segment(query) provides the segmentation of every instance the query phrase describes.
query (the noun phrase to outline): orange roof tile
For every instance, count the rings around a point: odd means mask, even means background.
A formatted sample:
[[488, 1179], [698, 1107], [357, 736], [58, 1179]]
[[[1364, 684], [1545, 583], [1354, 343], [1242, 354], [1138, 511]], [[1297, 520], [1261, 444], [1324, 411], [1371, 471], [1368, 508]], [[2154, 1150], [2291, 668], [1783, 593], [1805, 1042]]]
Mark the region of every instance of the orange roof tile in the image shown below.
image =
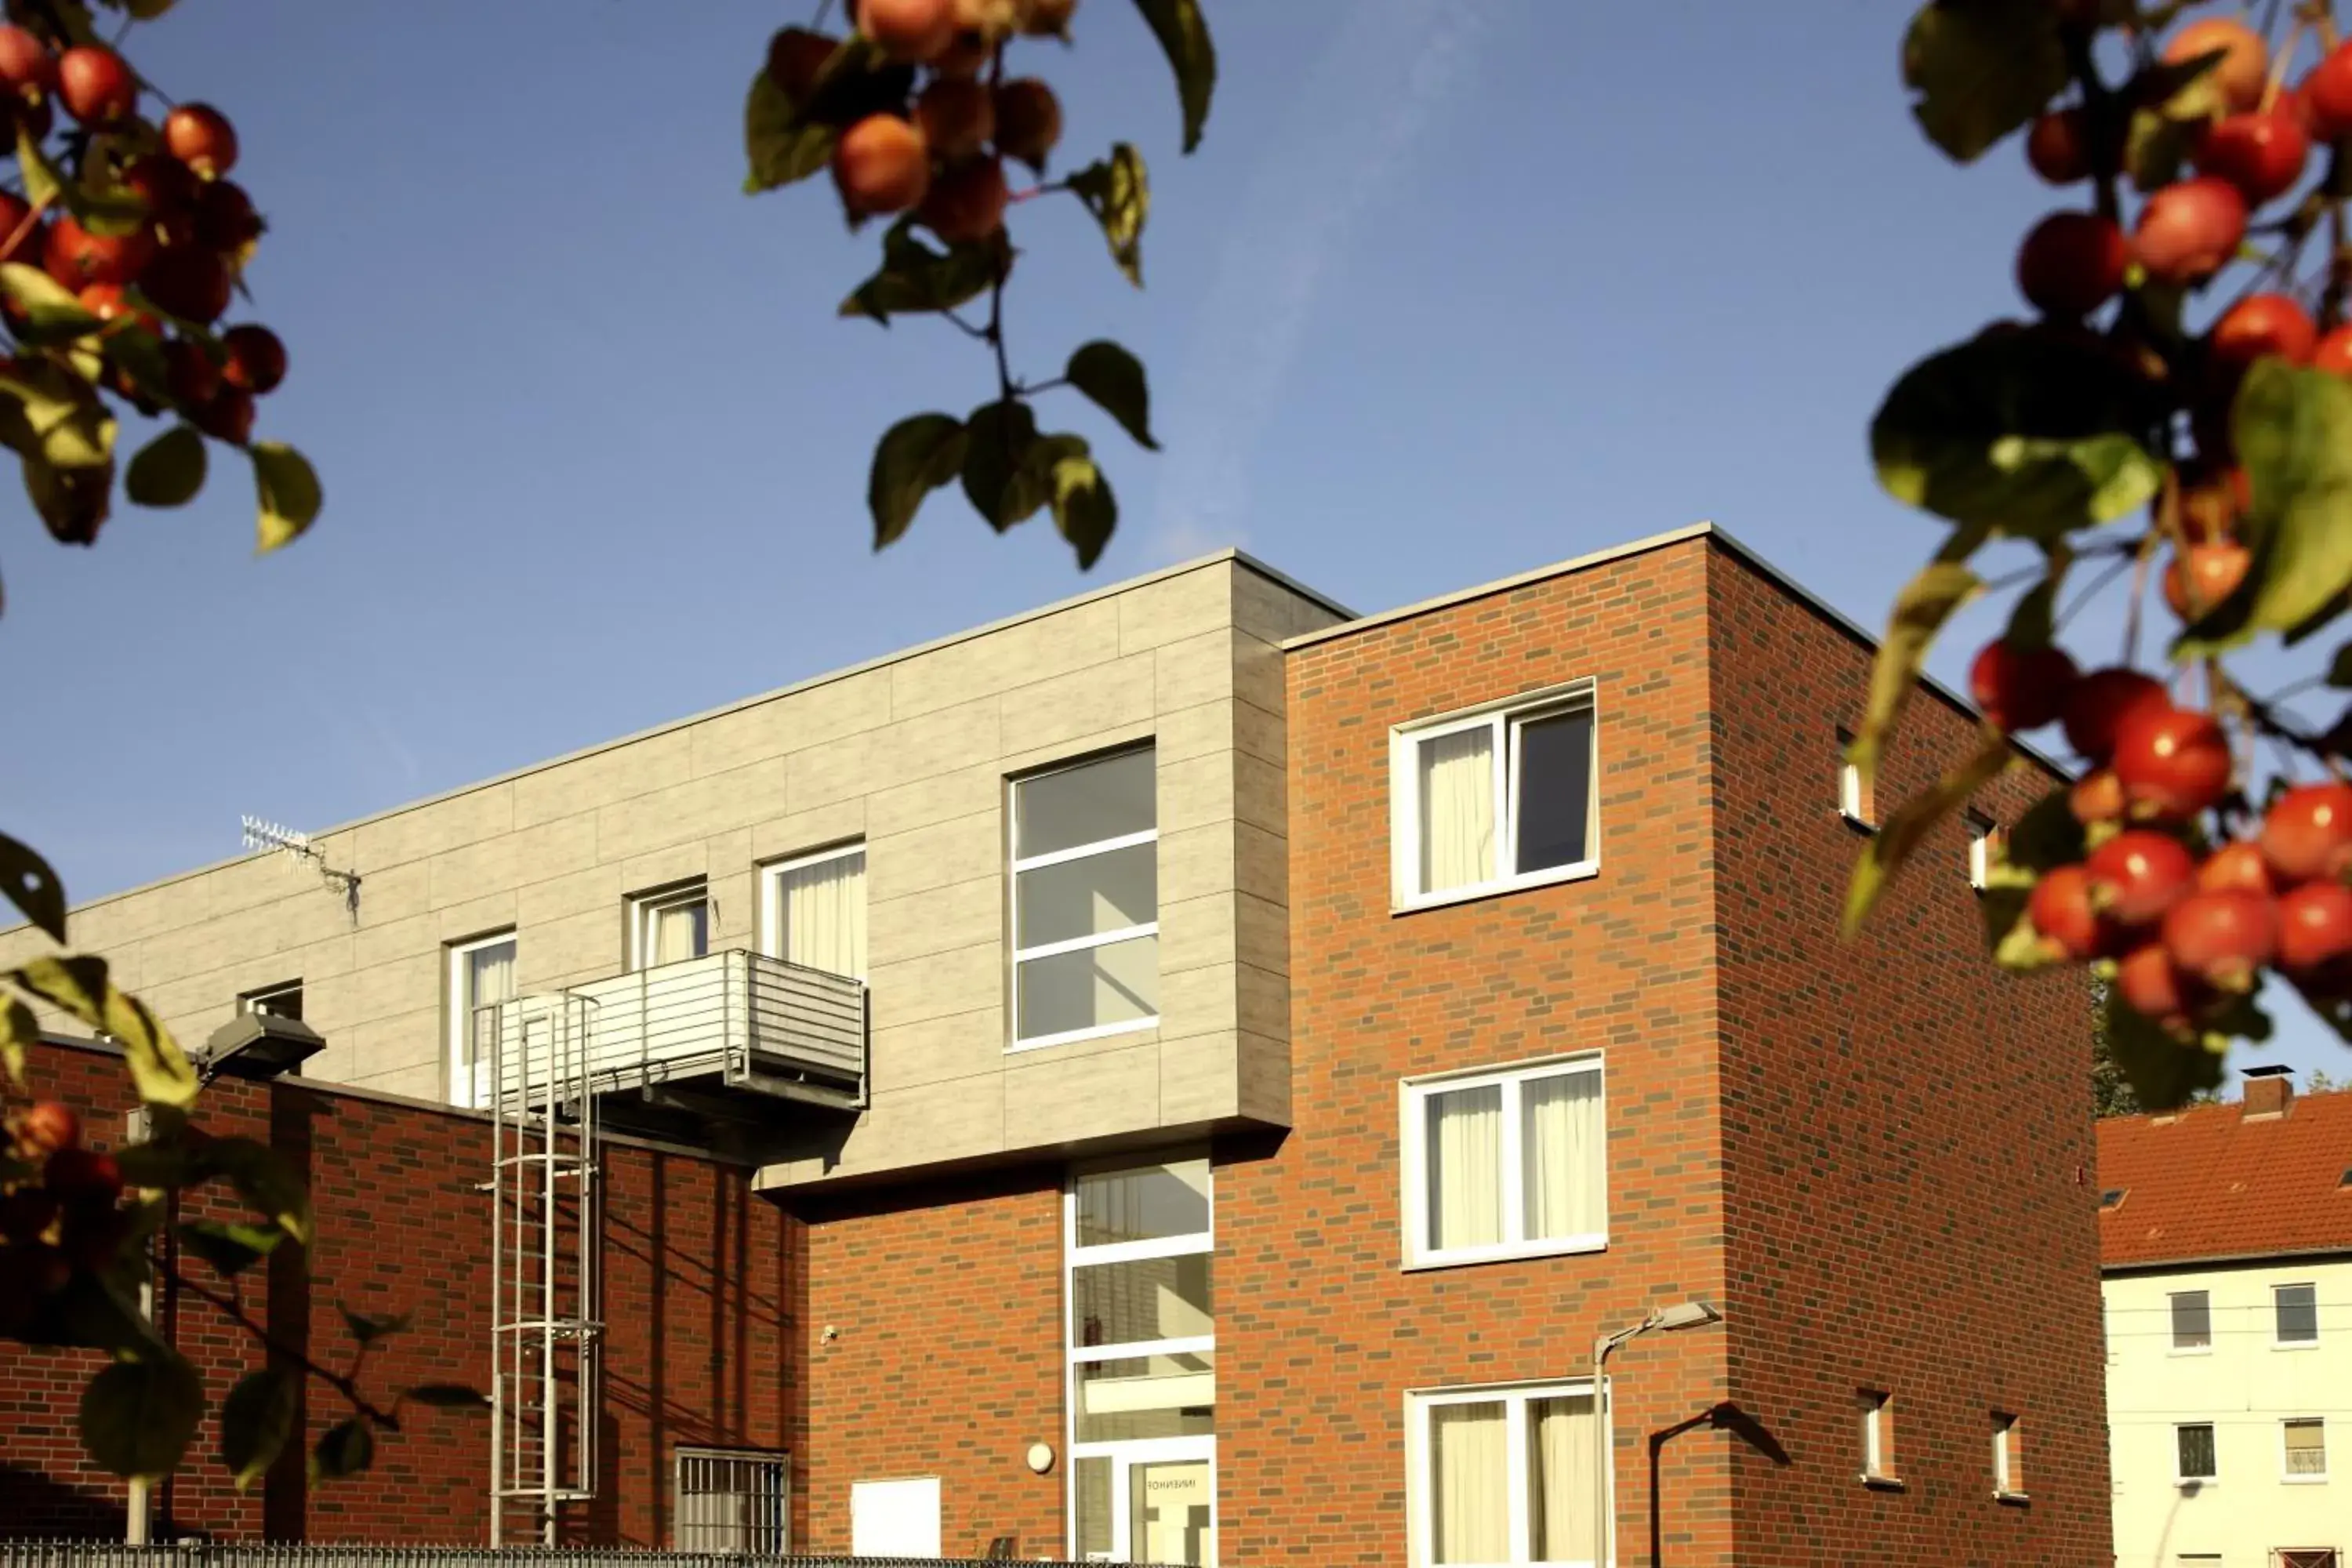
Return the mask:
[[2352, 1248], [2352, 1089], [2294, 1096], [2284, 1117], [2245, 1119], [2238, 1103], [2199, 1106], [2168, 1117], [2135, 1116], [2105, 1120], [2097, 1125], [2100, 1189], [2125, 1194], [2116, 1207], [2100, 1209], [2103, 1264], [2111, 1267]]

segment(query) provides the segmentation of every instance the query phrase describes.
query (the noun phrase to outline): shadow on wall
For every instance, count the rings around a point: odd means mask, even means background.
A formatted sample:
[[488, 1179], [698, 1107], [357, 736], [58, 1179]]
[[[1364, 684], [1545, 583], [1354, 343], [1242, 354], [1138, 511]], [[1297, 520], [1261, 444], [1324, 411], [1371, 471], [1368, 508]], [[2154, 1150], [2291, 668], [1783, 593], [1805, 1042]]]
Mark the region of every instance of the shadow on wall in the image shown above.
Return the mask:
[[1663, 1568], [1666, 1562], [1663, 1545], [1664, 1532], [1662, 1509], [1661, 1460], [1665, 1446], [1683, 1434], [1703, 1427], [1731, 1432], [1779, 1467], [1785, 1468], [1793, 1462], [1785, 1448], [1767, 1427], [1732, 1401], [1724, 1401], [1693, 1416], [1652, 1433], [1648, 1439], [1648, 1479], [1650, 1530], [1650, 1562], [1654, 1568]]
[[35, 1468], [0, 1461], [0, 1539], [123, 1540], [128, 1519], [119, 1488], [85, 1487], [64, 1484]]

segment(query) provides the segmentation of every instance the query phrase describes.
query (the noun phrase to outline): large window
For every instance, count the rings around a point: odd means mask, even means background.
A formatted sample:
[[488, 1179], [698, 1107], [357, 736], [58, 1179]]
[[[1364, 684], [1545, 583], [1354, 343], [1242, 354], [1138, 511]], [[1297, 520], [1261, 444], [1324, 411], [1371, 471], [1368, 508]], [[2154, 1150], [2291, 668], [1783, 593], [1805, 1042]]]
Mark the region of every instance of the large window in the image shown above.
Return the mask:
[[2173, 1293], [2169, 1295], [2171, 1347], [2175, 1352], [2206, 1352], [2211, 1349], [2210, 1296], [2204, 1290]]
[[1413, 1536], [1412, 1560], [1429, 1568], [1515, 1563], [1589, 1564], [1594, 1563], [1595, 1420], [1591, 1384], [1579, 1383], [1437, 1390], [1412, 1395], [1408, 1436], [1408, 1483]]
[[1159, 1020], [1159, 963], [1155, 752], [1146, 747], [1017, 779], [1012, 788], [1013, 975], [1013, 1044], [1016, 1048], [1044, 1046], [1153, 1026]]
[[768, 955], [797, 965], [861, 979], [866, 978], [867, 921], [865, 847], [855, 843], [763, 867], [761, 877], [761, 947]]
[[1392, 742], [1392, 832], [1395, 901], [1401, 909], [1563, 879], [1595, 870], [1599, 850], [1596, 721], [1590, 685], [1501, 708], [1397, 731]]
[[1599, 1248], [1608, 1237], [1601, 1058], [1592, 1057], [1496, 1072], [1407, 1081], [1402, 1089], [1406, 1263], [1423, 1266]]
[[516, 935], [511, 930], [449, 946], [448, 952], [448, 1077], [451, 1103], [461, 1106], [486, 1108], [490, 1102], [493, 1066], [500, 1031], [499, 1005], [515, 1000]]
[[2327, 1475], [2325, 1422], [2320, 1418], [2295, 1418], [2282, 1422], [2284, 1478], [2290, 1482], [2307, 1482], [2324, 1480]]
[[2183, 1483], [2213, 1481], [2219, 1478], [2214, 1425], [2209, 1422], [2176, 1425], [2177, 1480]]
[[790, 1552], [788, 1457], [781, 1453], [681, 1447], [676, 1451], [674, 1479], [674, 1548], [678, 1552], [777, 1556]]
[[2315, 1345], [2319, 1339], [2315, 1287], [2309, 1283], [2273, 1286], [2274, 1344], [2283, 1347], [2305, 1347]]
[[1079, 1173], [1066, 1197], [1066, 1230], [1071, 1536], [1079, 1559], [1206, 1565], [1215, 1563], [1214, 1369], [1210, 1166], [1204, 1159]]
[[698, 882], [634, 897], [629, 905], [631, 969], [640, 970], [704, 956], [709, 950], [709, 902], [706, 884]]

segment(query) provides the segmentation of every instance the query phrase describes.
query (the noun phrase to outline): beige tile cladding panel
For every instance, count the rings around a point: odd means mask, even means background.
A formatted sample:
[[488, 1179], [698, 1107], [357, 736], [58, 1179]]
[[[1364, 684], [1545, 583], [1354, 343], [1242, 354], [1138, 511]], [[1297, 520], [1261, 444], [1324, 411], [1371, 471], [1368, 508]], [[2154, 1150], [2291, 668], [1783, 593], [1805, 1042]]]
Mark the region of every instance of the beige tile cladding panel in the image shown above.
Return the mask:
[[[859, 837], [866, 839], [875, 1030], [872, 1107], [852, 1123], [809, 1129], [810, 1155], [782, 1160], [767, 1174], [781, 1184], [1087, 1143], [1287, 1110], [1281, 639], [1337, 619], [1330, 610], [1229, 557], [1195, 564], [318, 836], [324, 854], [363, 876], [358, 920], [312, 873], [278, 858], [248, 858], [98, 902], [74, 914], [76, 946], [107, 952], [184, 1038], [199, 1042], [247, 989], [301, 977], [309, 1017], [331, 1041], [313, 1074], [428, 1095], [441, 1093], [446, 943], [515, 927], [524, 988], [578, 983], [623, 966], [625, 895], [684, 877], [707, 876], [719, 900], [721, 944], [754, 941], [756, 864]], [[1008, 773], [1150, 736], [1160, 748], [1162, 1022], [1157, 1030], [1007, 1054], [1004, 778]], [[23, 929], [0, 933], [0, 961], [48, 950], [47, 939]]]

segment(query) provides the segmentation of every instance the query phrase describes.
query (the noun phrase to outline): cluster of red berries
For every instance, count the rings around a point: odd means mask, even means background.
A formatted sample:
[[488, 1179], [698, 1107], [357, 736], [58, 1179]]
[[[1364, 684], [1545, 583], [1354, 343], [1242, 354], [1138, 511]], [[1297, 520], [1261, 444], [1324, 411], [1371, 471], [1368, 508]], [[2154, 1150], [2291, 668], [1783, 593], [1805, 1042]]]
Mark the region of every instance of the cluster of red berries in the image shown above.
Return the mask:
[[142, 387], [118, 365], [112, 385], [150, 415], [161, 411], [158, 391], [209, 436], [242, 445], [251, 437], [255, 397], [277, 388], [287, 372], [286, 349], [268, 327], [235, 325], [215, 338], [208, 330], [230, 306], [236, 279], [264, 226], [244, 188], [226, 177], [238, 159], [237, 133], [224, 114], [201, 103], [171, 108], [159, 128], [137, 117], [140, 82], [121, 56], [101, 45], [82, 45], [58, 51], [23, 26], [0, 26], [0, 100], [9, 119], [37, 142], [48, 132], [53, 100], [90, 136], [82, 158], [104, 158], [115, 184], [144, 205], [144, 216], [128, 233], [96, 234], [69, 214], [38, 215], [22, 196], [0, 190], [0, 261], [41, 267], [100, 321], [134, 326], [162, 340], [168, 314], [184, 329], [163, 342], [165, 384]]
[[113, 1258], [128, 1232], [127, 1217], [119, 1205], [124, 1183], [115, 1157], [82, 1147], [80, 1121], [71, 1108], [54, 1100], [36, 1102], [6, 1118], [6, 1151], [17, 1166], [35, 1173], [0, 1187], [0, 1332], [19, 1331], [38, 1309], [39, 1300], [64, 1289], [76, 1268], [100, 1269]]
[[2059, 647], [2021, 650], [1999, 640], [1980, 651], [1970, 672], [1971, 688], [1989, 721], [2011, 733], [2056, 721], [2091, 768], [2070, 790], [2069, 805], [2092, 846], [2081, 862], [2044, 869], [2030, 893], [2025, 912], [2046, 958], [2074, 962], [2115, 961], [2117, 994], [2137, 1011], [2179, 1033], [2253, 987], [2265, 966], [2274, 965], [2315, 995], [2352, 994], [2352, 784], [2331, 782], [2287, 787], [2271, 802], [2252, 836], [2210, 847], [2199, 837], [2198, 819], [2231, 794], [2233, 772], [2230, 738], [2210, 714], [2175, 705], [2164, 685], [2138, 671], [2119, 666], [2082, 674]]
[[[2149, 193], [2128, 238], [2115, 220], [2096, 212], [2062, 211], [2047, 216], [2027, 235], [2017, 258], [2017, 279], [2024, 297], [2047, 317], [2072, 321], [2090, 314], [2120, 293], [2132, 262], [2158, 284], [2190, 285], [2209, 279], [2237, 256], [2254, 211], [2294, 189], [2303, 177], [2313, 145], [2352, 136], [2352, 41], [2335, 47], [2297, 84], [2272, 87], [2270, 52], [2263, 36], [2235, 18], [2208, 18], [2181, 28], [2162, 51], [2166, 63], [2178, 66], [2219, 55], [2204, 79], [2219, 112], [2193, 128], [2189, 154], [2196, 173]], [[2222, 405], [2244, 368], [2269, 354], [2352, 376], [2352, 326], [2322, 333], [2305, 306], [2287, 293], [2264, 291], [2238, 301], [2215, 322], [2202, 342], [2206, 378]], [[2096, 121], [2082, 106], [2051, 110], [2033, 123], [2025, 141], [2033, 171], [2053, 184], [2074, 184], [2120, 155], [2133, 103], [2126, 98]]]
[[[1001, 229], [1009, 195], [1003, 160], [1012, 158], [1041, 173], [1062, 132], [1060, 105], [1049, 86], [1035, 78], [1005, 79], [991, 66], [1010, 37], [1065, 37], [1077, 0], [861, 0], [853, 12], [858, 32], [897, 64], [919, 68], [920, 81], [902, 102], [874, 106], [841, 130], [832, 157], [832, 177], [851, 218], [909, 212], [944, 243], [982, 241]], [[787, 27], [772, 40], [767, 68], [772, 79], [795, 105], [805, 105], [842, 40], [810, 30]]]

